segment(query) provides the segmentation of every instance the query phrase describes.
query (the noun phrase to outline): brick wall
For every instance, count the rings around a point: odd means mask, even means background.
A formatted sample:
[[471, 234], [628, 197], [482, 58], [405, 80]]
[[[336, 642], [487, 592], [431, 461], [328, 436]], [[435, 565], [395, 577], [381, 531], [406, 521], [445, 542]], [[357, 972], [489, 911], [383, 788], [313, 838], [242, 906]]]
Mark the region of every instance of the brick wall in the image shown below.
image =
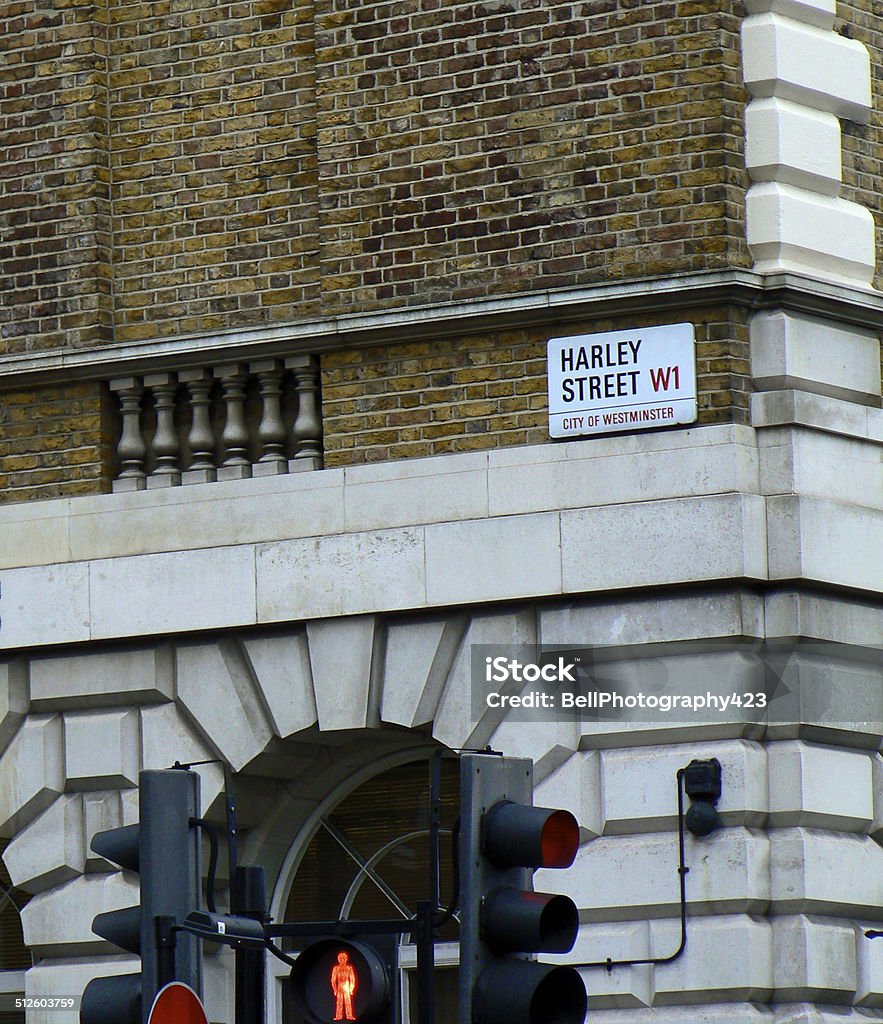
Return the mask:
[[748, 265], [743, 235], [744, 162], [742, 156], [743, 93], [738, 48], [741, 5], [713, 2], [653, 3], [646, 0], [588, 3], [493, 0], [471, 3], [424, 0], [366, 4], [360, 0], [327, 0], [316, 7], [320, 166], [323, 172], [321, 235], [323, 310], [333, 312], [463, 298], [672, 272]]
[[738, 47], [740, 5], [701, 1], [573, 3], [562, 0], [489, 0], [482, 2], [323, 0], [249, 0], [221, 6], [206, 0], [102, 0], [98, 5], [62, 0], [38, 7], [30, 0], [8, 0], [0, 99], [9, 148], [3, 209], [14, 233], [0, 254], [5, 281], [2, 330], [6, 352], [211, 331], [313, 316], [747, 264], [743, 235], [742, 92]]
[[[744, 234], [743, 92], [738, 43], [743, 4], [701, 0], [490, 0], [463, 3], [446, 0], [246, 0], [221, 6], [204, 0], [7, 1], [0, 78], [0, 122], [7, 144], [0, 208], [6, 231], [0, 244], [0, 357], [6, 353], [181, 335], [667, 274], [749, 266]], [[527, 331], [325, 356], [323, 364], [329, 464], [533, 441], [545, 437], [544, 331]], [[0, 436], [0, 474], [25, 472], [19, 460], [40, 451], [40, 476], [11, 483], [15, 497], [106, 488], [105, 468], [85, 452], [104, 452], [110, 424], [93, 384], [87, 412], [78, 386], [44, 391], [45, 408], [32, 404], [32, 390], [0, 396], [3, 417], [22, 407], [34, 421], [69, 415], [72, 440], [56, 432], [55, 447], [22, 449], [24, 434]], [[718, 309], [715, 322], [687, 310], [676, 318], [699, 322], [702, 422], [746, 416], [744, 316]], [[883, 156], [878, 109], [871, 127], [844, 125], [845, 194], [873, 209], [883, 230], [879, 185]], [[883, 28], [872, 0], [847, 0], [838, 13], [873, 54], [876, 95], [883, 95]]]
[[90, 382], [63, 386], [40, 387], [4, 395], [0, 401], [0, 504], [36, 499], [95, 493], [109, 489], [108, 468], [110, 464], [112, 416], [101, 387]]
[[317, 163], [315, 141], [315, 71], [312, 4], [262, 0], [219, 5], [211, 0], [191, 0], [181, 3], [111, 0], [110, 110], [112, 129], [112, 168], [115, 232], [114, 265], [117, 338], [128, 340], [167, 334], [203, 332], [318, 314]]
[[3, 4], [3, 30], [0, 48], [0, 249], [0, 353], [89, 344], [108, 339], [111, 327], [109, 183], [107, 123], [106, 54], [107, 14], [104, 0], [86, 5], [74, 0], [55, 0], [50, 4], [16, 0]]
[[[322, 358], [322, 384], [326, 463], [327, 467], [543, 442], [549, 440], [546, 365], [547, 327], [425, 343], [330, 353]], [[747, 318], [743, 312], [725, 307], [684, 312], [696, 326], [699, 423], [748, 422], [749, 365]], [[592, 333], [636, 326], [635, 318], [567, 324], [566, 334]], [[641, 317], [640, 327], [668, 323], [670, 318]]]

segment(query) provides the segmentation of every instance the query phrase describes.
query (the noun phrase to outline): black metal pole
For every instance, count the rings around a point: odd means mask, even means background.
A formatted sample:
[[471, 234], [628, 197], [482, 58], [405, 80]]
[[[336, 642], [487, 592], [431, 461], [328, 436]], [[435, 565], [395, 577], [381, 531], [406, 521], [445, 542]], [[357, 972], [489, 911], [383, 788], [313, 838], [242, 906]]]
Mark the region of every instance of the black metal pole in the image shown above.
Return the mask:
[[[265, 949], [236, 949], [235, 954], [235, 1024], [265, 1024]], [[266, 921], [266, 890], [264, 870], [261, 866], [237, 866], [234, 882], [235, 900], [239, 915], [262, 921]]]
[[429, 900], [417, 902], [417, 977], [418, 999], [418, 1024], [434, 1024], [434, 974], [434, 947], [433, 922], [436, 907]]

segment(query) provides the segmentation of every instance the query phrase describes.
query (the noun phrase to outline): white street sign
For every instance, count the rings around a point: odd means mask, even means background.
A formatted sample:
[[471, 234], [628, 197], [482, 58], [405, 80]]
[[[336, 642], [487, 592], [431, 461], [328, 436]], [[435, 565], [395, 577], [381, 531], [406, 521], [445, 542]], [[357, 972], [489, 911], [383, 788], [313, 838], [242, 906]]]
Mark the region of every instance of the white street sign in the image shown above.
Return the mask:
[[549, 403], [549, 430], [552, 438], [649, 429], [694, 422], [697, 417], [697, 404], [694, 327], [691, 323], [662, 326], [550, 339], [547, 348]]

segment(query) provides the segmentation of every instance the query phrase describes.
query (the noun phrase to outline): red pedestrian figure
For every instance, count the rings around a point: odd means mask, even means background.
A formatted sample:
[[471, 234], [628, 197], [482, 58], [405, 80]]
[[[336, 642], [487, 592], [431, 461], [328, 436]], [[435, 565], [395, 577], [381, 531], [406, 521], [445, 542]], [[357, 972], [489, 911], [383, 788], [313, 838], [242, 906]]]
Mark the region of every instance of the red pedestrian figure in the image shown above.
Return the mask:
[[356, 974], [346, 952], [342, 951], [337, 956], [338, 963], [332, 968], [331, 977], [331, 987], [336, 1000], [335, 1021], [341, 1020], [356, 1021], [352, 1006], [352, 998], [356, 991]]

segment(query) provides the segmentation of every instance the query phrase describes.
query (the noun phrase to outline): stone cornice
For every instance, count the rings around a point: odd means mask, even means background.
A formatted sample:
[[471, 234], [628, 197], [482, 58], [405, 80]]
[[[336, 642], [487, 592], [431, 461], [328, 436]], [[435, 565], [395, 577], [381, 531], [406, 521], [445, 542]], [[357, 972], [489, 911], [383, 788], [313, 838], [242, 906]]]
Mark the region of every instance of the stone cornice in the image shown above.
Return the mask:
[[684, 310], [725, 304], [753, 311], [782, 308], [831, 319], [839, 323], [883, 330], [883, 293], [791, 274], [759, 274], [745, 270], [729, 270], [592, 286], [581, 289], [554, 290], [497, 298], [304, 320], [281, 326], [115, 344], [85, 349], [57, 349], [0, 356], [0, 389], [79, 379], [106, 379], [136, 373], [173, 370], [266, 358], [410, 341], [427, 341], [451, 335], [560, 324], [617, 316]]

